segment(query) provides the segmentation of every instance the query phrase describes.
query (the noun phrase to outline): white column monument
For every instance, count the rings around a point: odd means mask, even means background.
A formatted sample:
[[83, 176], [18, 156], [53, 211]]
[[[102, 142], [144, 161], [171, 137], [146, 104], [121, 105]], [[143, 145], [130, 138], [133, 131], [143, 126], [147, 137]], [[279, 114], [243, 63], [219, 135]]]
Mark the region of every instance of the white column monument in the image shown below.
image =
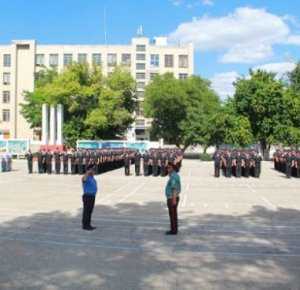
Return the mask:
[[50, 136], [49, 145], [55, 145], [56, 141], [56, 109], [54, 105], [51, 105], [50, 108]]
[[[64, 120], [63, 115], [63, 105], [59, 104], [57, 106], [53, 105], [50, 106], [50, 110], [48, 104], [43, 104], [42, 107], [42, 144], [45, 145], [63, 145], [63, 124]], [[49, 115], [49, 110], [50, 112], [50, 118]]]
[[56, 144], [59, 145], [63, 145], [63, 105], [59, 104], [58, 103], [56, 110], [56, 115], [57, 129], [57, 133]]
[[43, 104], [42, 107], [42, 143], [43, 145], [47, 145], [49, 140], [48, 141], [49, 131], [49, 115], [48, 104]]

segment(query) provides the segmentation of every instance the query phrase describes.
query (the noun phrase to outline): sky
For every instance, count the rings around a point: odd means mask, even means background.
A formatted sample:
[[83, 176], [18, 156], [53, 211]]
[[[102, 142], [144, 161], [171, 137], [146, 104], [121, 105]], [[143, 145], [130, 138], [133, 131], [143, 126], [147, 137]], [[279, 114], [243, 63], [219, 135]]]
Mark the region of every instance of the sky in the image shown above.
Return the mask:
[[144, 30], [144, 34], [150, 38], [157, 36], [167, 36], [170, 43], [193, 43], [195, 48], [195, 74], [210, 80], [214, 89], [224, 99], [234, 93], [234, 88], [232, 84], [238, 77], [247, 76], [250, 68], [255, 69], [261, 68], [276, 73], [280, 79], [287, 72], [292, 70], [300, 59], [300, 5], [297, 0], [149, 0], [12, 0], [1, 1], [0, 20], [0, 43], [9, 43], [15, 39], [35, 39], [39, 43], [48, 44], [103, 44], [105, 40], [105, 31], [107, 31], [107, 42], [111, 44], [127, 44], [136, 34], [137, 29], [141, 24]]

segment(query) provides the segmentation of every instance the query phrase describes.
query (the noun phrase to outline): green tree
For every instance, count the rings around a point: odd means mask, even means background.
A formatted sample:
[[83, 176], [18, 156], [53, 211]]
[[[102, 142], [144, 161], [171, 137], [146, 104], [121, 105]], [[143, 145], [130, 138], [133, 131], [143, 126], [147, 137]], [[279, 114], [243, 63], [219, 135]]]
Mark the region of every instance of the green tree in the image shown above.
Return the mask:
[[208, 123], [210, 126], [208, 131], [209, 133], [210, 143], [218, 147], [223, 144], [231, 145], [235, 147], [246, 147], [252, 144], [254, 139], [251, 130], [251, 125], [247, 117], [241, 115], [236, 113], [232, 99], [228, 99], [218, 111], [209, 118]]
[[122, 136], [132, 121], [131, 113], [133, 112], [135, 104], [135, 95], [134, 93], [135, 85], [134, 81], [128, 72], [118, 67], [109, 77], [104, 77], [99, 67], [80, 64], [72, 64], [60, 74], [50, 71], [41, 72], [37, 77], [34, 91], [26, 93], [25, 102], [22, 106], [22, 113], [27, 121], [31, 124], [31, 127], [41, 127], [41, 107], [43, 103], [64, 105], [64, 136], [67, 144], [74, 146], [77, 139], [99, 139], [108, 137], [113, 138], [118, 138]]
[[184, 149], [191, 145], [201, 144], [206, 148], [211, 145], [208, 136], [209, 124], [207, 119], [219, 108], [220, 104], [219, 99], [210, 87], [210, 83], [200, 77], [193, 76], [185, 80], [178, 80], [171, 74], [167, 74], [156, 77], [152, 83], [147, 86], [145, 96], [145, 114], [153, 119], [152, 126], [152, 135], [157, 138], [164, 138], [169, 143], [174, 144]]
[[172, 74], [167, 73], [166, 75], [157, 76], [152, 83], [147, 86], [145, 93], [144, 109], [146, 117], [150, 117], [153, 119], [152, 124], [152, 135], [156, 138], [164, 138], [167, 143], [172, 144], [176, 144], [178, 147], [182, 144], [184, 133], [181, 127], [181, 122], [186, 118], [187, 112], [187, 96], [185, 88], [180, 81], [174, 78]]
[[215, 93], [210, 87], [210, 82], [197, 76], [194, 76], [182, 81], [187, 95], [187, 111], [186, 118], [182, 121], [180, 126], [184, 133], [183, 136], [183, 143], [184, 147], [191, 145], [201, 144], [204, 148], [204, 152], [205, 154], [208, 147], [214, 145], [211, 135], [213, 125], [210, 120], [212, 116], [217, 113], [221, 105], [220, 101], [218, 97]]
[[289, 114], [288, 113], [285, 97], [285, 90], [283, 82], [276, 79], [274, 74], [259, 70], [257, 71], [250, 71], [250, 78], [241, 78], [235, 83], [236, 91], [233, 100], [236, 112], [240, 115], [248, 118], [254, 138], [259, 142], [265, 159], [269, 159], [270, 146], [278, 142], [279, 138], [278, 132], [284, 128], [284, 125], [288, 125]]

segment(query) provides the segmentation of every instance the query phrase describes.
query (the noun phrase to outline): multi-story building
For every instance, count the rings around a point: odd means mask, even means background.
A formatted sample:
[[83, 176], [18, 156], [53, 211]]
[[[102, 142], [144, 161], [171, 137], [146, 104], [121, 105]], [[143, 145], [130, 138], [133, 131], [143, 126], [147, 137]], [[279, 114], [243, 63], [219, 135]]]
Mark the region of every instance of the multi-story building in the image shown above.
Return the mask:
[[0, 134], [7, 138], [17, 138], [34, 139], [35, 133], [20, 113], [21, 108], [20, 104], [24, 102], [24, 92], [34, 90], [34, 85], [35, 73], [44, 67], [54, 68], [61, 71], [72, 62], [87, 63], [93, 63], [101, 66], [104, 74], [109, 74], [118, 65], [122, 65], [128, 68], [135, 79], [137, 83], [137, 92], [139, 104], [136, 114], [136, 120], [129, 132], [128, 138], [142, 140], [148, 138], [148, 130], [150, 126], [150, 120], [144, 119], [143, 112], [144, 90], [146, 85], [158, 74], [169, 72], [173, 73], [175, 77], [184, 79], [193, 74], [194, 69], [193, 50], [193, 45], [168, 45], [166, 38], [160, 37], [156, 38], [152, 41], [145, 37], [141, 36], [132, 39], [131, 44], [127, 45], [52, 45], [38, 44], [33, 40], [19, 40], [7, 45], [0, 45]]

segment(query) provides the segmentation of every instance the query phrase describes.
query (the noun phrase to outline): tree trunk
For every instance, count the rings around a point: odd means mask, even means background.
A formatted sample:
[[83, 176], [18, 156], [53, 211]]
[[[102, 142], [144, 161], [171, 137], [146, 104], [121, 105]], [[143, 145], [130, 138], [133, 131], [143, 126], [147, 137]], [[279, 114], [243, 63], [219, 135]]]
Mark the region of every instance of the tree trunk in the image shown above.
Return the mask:
[[208, 153], [207, 152], [208, 146], [204, 146], [203, 153], [204, 154]]

